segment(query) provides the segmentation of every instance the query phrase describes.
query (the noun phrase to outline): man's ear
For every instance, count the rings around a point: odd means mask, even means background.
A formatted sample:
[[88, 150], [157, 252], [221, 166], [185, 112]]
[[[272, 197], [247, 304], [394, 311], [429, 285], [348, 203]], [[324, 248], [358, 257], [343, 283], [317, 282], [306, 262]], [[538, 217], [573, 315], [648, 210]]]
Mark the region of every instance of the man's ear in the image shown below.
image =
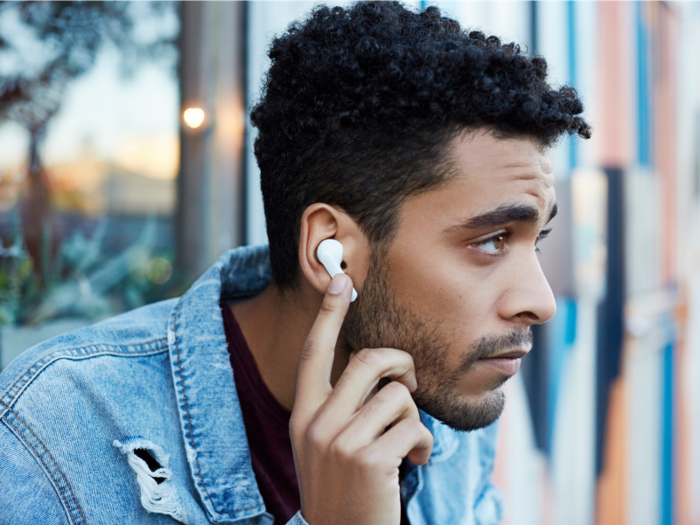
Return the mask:
[[344, 272], [352, 279], [354, 287], [359, 293], [368, 271], [370, 258], [370, 243], [355, 221], [343, 211], [335, 207], [322, 203], [317, 203], [308, 207], [302, 215], [300, 232], [299, 255], [299, 262], [303, 276], [312, 287], [321, 294], [325, 294], [332, 278], [318, 259], [316, 251], [320, 243], [327, 239], [335, 239], [343, 244], [343, 262], [341, 266]]

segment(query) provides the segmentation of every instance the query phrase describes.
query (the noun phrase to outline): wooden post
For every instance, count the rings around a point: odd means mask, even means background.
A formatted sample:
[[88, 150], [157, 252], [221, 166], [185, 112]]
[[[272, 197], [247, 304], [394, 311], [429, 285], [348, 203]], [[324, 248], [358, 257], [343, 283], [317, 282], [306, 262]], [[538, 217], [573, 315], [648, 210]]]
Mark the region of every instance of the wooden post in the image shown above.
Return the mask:
[[[245, 2], [182, 2], [180, 9], [181, 29], [180, 42], [181, 134], [180, 170], [177, 183], [177, 206], [175, 226], [176, 251], [176, 270], [182, 273], [188, 281], [194, 280], [225, 251], [244, 243], [244, 140], [245, 62], [247, 6]], [[194, 128], [184, 123], [183, 112], [189, 108], [198, 108], [204, 111], [204, 121]]]

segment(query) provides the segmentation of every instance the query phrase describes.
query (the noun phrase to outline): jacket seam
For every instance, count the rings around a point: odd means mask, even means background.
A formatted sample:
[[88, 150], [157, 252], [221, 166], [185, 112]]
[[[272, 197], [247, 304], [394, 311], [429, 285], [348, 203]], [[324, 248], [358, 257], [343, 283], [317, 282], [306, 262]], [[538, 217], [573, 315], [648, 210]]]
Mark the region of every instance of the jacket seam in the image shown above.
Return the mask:
[[[19, 420], [39, 443], [43, 448], [47, 455], [51, 460], [55, 468], [62, 477], [81, 516], [83, 523], [88, 523], [81, 507], [69, 482], [44, 443], [41, 440], [33, 431], [29, 425], [10, 407], [0, 400], [0, 404], [4, 404], [7, 409], [6, 413], [10, 413]], [[53, 473], [32, 443], [26, 440], [22, 441], [34, 451], [34, 456], [41, 464], [52, 480], [54, 485], [62, 500], [64, 500], [65, 496], [56, 479]], [[15, 430], [18, 437], [22, 435], [22, 432], [3, 416], [3, 422]], [[68, 518], [71, 523], [75, 523], [68, 508], [64, 508]], [[66, 501], [66, 507], [68, 506]]]
[[196, 454], [196, 448], [193, 437], [193, 431], [189, 409], [189, 404], [187, 399], [185, 382], [182, 370], [177, 334], [176, 332], [179, 313], [182, 301], [179, 301], [175, 311], [175, 316], [173, 325], [174, 331], [174, 339], [177, 358], [178, 369], [182, 386], [183, 397], [188, 423], [191, 445], [195, 453], [195, 461], [197, 465], [198, 475], [208, 499], [216, 511], [216, 509], [202, 477], [201, 468], [199, 463], [198, 454]]
[[[24, 380], [25, 385], [18, 388], [18, 391], [33, 380], [43, 368], [61, 359], [72, 359], [70, 360], [89, 358], [99, 354], [107, 355], [134, 356], [139, 356], [158, 353], [168, 348], [167, 344], [153, 349], [132, 351], [127, 353], [123, 352], [115, 352], [114, 350], [103, 348], [104, 346], [117, 348], [121, 345], [105, 344], [95, 345], [94, 344], [80, 347], [60, 350], [47, 355], [32, 364], [26, 372], [16, 379], [14, 383], [8, 388], [0, 399], [0, 403], [9, 409], [10, 405], [14, 399], [13, 391], [17, 385]], [[97, 347], [94, 351], [76, 355], [56, 355], [65, 352], [73, 352], [85, 349], [85, 348]], [[145, 342], [140, 344], [144, 345], [156, 343], [156, 342], [163, 341], [163, 337]], [[0, 417], [5, 413], [3, 412]]]
[[[175, 310], [173, 326], [175, 350], [176, 351], [178, 370], [182, 387], [183, 397], [188, 424], [190, 441], [192, 448], [195, 452], [195, 460], [197, 467], [199, 478], [206, 495], [215, 511], [221, 513], [215, 506], [204, 482], [202, 474], [196, 447], [194, 441], [194, 435], [186, 392], [186, 388], [182, 368], [179, 349], [177, 333], [177, 324], [182, 301], [180, 301]], [[247, 508], [234, 510], [233, 513], [226, 512], [222, 514], [233, 515], [237, 513], [262, 507], [262, 504]]]

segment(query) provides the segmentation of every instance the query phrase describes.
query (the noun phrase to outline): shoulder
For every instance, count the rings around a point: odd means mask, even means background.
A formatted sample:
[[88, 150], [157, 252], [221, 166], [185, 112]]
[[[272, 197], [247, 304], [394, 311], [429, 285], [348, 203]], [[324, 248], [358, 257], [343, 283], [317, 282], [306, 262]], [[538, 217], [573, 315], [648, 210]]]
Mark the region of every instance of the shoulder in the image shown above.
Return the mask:
[[3, 406], [13, 403], [23, 391], [41, 375], [51, 374], [53, 366], [59, 361], [66, 360], [77, 362], [86, 361], [92, 358], [109, 355], [120, 357], [137, 356], [161, 351], [167, 348], [167, 328], [170, 313], [176, 300], [169, 300], [140, 308], [89, 326], [65, 333], [25, 350], [0, 374], [0, 414]]
[[[155, 376], [161, 376], [161, 381], [168, 376], [169, 369], [167, 357], [168, 343], [168, 320], [175, 301], [171, 300], [143, 307], [90, 326], [69, 332], [29, 348], [17, 357], [0, 375], [0, 419], [4, 419], [7, 412], [17, 405], [35, 414], [40, 414], [47, 404], [58, 407], [70, 400], [74, 402], [85, 397], [115, 399], [125, 394], [135, 396], [143, 393], [143, 389], [127, 387], [144, 382], [144, 374], [148, 373], [150, 382], [159, 383]], [[162, 369], [160, 374], [154, 374], [156, 361], [160, 363]]]

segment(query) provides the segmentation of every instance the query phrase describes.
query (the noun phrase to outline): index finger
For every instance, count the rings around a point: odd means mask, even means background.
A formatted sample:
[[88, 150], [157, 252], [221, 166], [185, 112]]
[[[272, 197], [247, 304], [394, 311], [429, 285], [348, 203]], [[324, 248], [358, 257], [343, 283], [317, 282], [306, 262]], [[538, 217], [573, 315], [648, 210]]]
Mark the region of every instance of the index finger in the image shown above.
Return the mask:
[[323, 404], [332, 390], [330, 379], [337, 339], [350, 303], [352, 288], [352, 281], [347, 275], [340, 273], [334, 277], [324, 298], [318, 315], [307, 338], [301, 354], [297, 378], [297, 383], [294, 410], [297, 414], [306, 414], [310, 416]]

